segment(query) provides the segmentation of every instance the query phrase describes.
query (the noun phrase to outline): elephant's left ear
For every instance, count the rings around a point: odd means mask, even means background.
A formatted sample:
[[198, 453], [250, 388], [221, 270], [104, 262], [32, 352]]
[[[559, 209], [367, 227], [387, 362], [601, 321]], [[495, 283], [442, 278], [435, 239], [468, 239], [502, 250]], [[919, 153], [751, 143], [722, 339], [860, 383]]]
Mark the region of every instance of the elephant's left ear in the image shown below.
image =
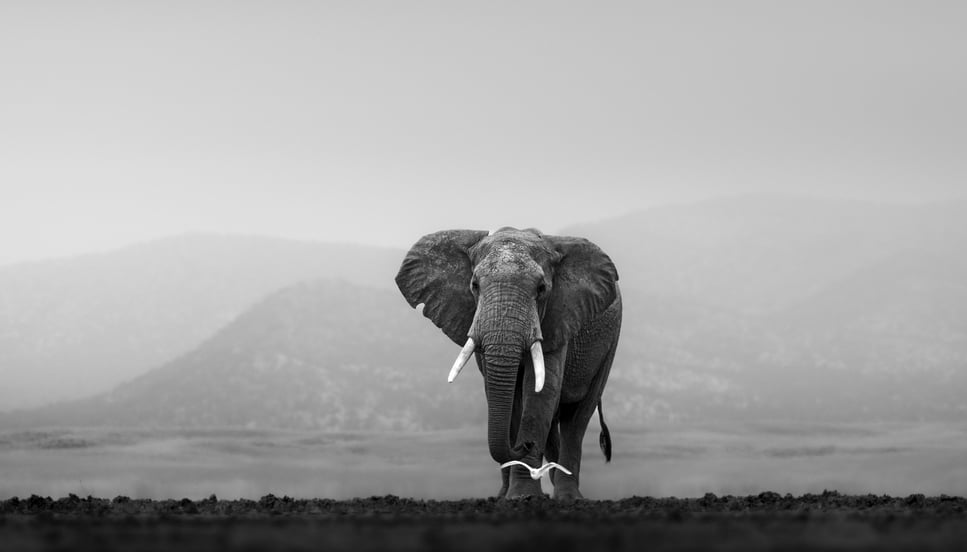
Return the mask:
[[584, 238], [545, 236], [545, 238], [560, 255], [560, 259], [555, 268], [553, 284], [542, 323], [545, 350], [552, 351], [561, 347], [587, 324], [597, 317], [614, 302], [617, 296], [618, 273], [610, 257], [596, 245]]

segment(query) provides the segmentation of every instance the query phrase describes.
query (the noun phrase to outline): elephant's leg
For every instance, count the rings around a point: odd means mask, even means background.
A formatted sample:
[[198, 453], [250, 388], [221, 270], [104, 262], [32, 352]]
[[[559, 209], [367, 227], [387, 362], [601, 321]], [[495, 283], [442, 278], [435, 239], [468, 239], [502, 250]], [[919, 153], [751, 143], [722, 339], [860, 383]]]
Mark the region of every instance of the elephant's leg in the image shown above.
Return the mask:
[[[559, 418], [559, 412], [556, 412], [551, 424], [547, 439], [547, 442], [544, 451], [544, 457], [549, 462], [558, 462], [560, 455], [560, 441]], [[557, 472], [557, 470], [550, 470], [550, 478], [554, 485]]]
[[578, 403], [561, 406], [560, 432], [561, 438], [560, 464], [572, 472], [571, 476], [555, 469], [554, 484], [554, 499], [570, 500], [584, 498], [579, 489], [579, 478], [582, 454], [582, 445], [587, 426], [595, 407], [587, 408], [587, 404], [592, 401], [582, 401]]
[[505, 498], [509, 487], [510, 477], [511, 468], [502, 468], [501, 471], [502, 484], [500, 490], [498, 491], [497, 498]]
[[[535, 379], [529, 358], [524, 373], [522, 392], [523, 398], [519, 429], [517, 436], [517, 442], [530, 442], [536, 444], [522, 461], [535, 468], [541, 465], [547, 443], [551, 440], [550, 434], [560, 398], [564, 359], [566, 355], [566, 348], [559, 351], [545, 354], [545, 382], [540, 394], [534, 391]], [[509, 488], [506, 497], [511, 498], [525, 496], [542, 496], [541, 480], [533, 480], [528, 470], [522, 466], [514, 465], [511, 469]]]
[[560, 405], [560, 425], [561, 441], [560, 464], [571, 471], [573, 475], [568, 475], [562, 472], [554, 479], [554, 499], [570, 500], [584, 498], [579, 489], [579, 485], [583, 440], [588, 424], [600, 401], [610, 370], [616, 347], [616, 340], [601, 360], [600, 367], [592, 382], [589, 392], [585, 397], [576, 403], [564, 404]]

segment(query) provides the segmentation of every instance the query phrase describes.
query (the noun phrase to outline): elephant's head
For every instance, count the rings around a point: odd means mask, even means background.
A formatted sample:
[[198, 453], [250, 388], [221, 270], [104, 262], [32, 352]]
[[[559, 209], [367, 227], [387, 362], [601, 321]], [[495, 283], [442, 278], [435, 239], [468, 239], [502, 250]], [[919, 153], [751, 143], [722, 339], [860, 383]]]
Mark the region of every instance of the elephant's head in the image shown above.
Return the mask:
[[[511, 435], [512, 417], [515, 407], [519, 409], [525, 370], [534, 369], [535, 393], [542, 392], [544, 376], [544, 355], [565, 351], [569, 340], [615, 300], [618, 275], [611, 259], [596, 246], [585, 239], [544, 235], [532, 229], [503, 228], [495, 232], [464, 230], [442, 231], [424, 236], [408, 252], [395, 280], [410, 306], [424, 305], [423, 313], [452, 340], [463, 348], [451, 371], [451, 382], [474, 351], [484, 378], [488, 403], [488, 441], [492, 457], [499, 463], [522, 458], [530, 452], [533, 442], [518, 443], [518, 435]], [[556, 409], [558, 396], [543, 402]], [[527, 424], [527, 410], [521, 413], [522, 424]], [[517, 434], [529, 434], [522, 425]]]

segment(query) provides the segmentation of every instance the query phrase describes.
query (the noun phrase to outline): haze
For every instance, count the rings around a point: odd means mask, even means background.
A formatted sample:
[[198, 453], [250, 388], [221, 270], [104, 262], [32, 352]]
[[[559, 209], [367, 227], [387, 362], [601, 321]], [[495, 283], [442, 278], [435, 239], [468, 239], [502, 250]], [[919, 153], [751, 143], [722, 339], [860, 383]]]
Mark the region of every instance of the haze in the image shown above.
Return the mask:
[[958, 2], [555, 3], [337, 2], [45, 3], [8, 1], [0, 6], [0, 264], [101, 250], [150, 238], [195, 231], [255, 234], [405, 247], [421, 234], [446, 227], [536, 226], [548, 231], [662, 204], [759, 191], [907, 202], [944, 200], [960, 195], [967, 171], [967, 34], [967, 6]]

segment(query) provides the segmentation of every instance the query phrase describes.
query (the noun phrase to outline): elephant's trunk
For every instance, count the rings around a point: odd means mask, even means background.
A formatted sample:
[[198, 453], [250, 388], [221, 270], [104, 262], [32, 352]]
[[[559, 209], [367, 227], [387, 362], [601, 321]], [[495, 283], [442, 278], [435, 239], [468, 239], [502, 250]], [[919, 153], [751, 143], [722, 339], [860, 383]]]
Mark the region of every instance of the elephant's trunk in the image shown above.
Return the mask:
[[[520, 362], [519, 355], [516, 359], [508, 360], [506, 364], [501, 364], [498, 359], [486, 360], [487, 372], [486, 381], [488, 401], [488, 443], [492, 458], [499, 463], [504, 463], [511, 460], [520, 460], [529, 453], [533, 444], [513, 444], [512, 440], [515, 436], [511, 435], [512, 417], [515, 410], [514, 404], [517, 399], [518, 368]], [[490, 354], [484, 354], [485, 358]]]
[[516, 436], [512, 430], [515, 413], [520, 414], [520, 402], [515, 406], [523, 390], [518, 390], [525, 353], [529, 354], [529, 350], [540, 330], [534, 327], [536, 318], [536, 304], [533, 298], [520, 290], [505, 286], [495, 286], [480, 300], [476, 333], [480, 340], [488, 404], [488, 442], [492, 458], [499, 463], [522, 459], [532, 451], [536, 443], [515, 443]]

